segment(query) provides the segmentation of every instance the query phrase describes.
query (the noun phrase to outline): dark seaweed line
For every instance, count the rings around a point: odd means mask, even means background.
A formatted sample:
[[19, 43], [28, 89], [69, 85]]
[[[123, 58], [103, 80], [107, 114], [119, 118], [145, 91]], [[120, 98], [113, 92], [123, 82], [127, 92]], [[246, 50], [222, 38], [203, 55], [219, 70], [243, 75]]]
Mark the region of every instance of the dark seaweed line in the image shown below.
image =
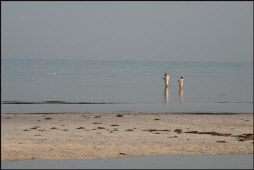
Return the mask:
[[227, 103], [225, 104], [229, 103], [228, 104], [232, 103], [236, 103], [243, 104], [241, 103], [249, 104], [253, 104], [253, 102], [212, 102], [215, 103]]
[[130, 104], [128, 103], [124, 103], [108, 102], [73, 102], [57, 101], [51, 101], [35, 102], [30, 102], [14, 101], [5, 101], [1, 103], [4, 104]]
[[183, 133], [201, 134], [208, 134], [214, 136], [218, 136], [231, 137], [235, 137], [239, 139], [240, 141], [247, 140], [254, 140], [254, 136], [253, 134], [249, 134], [235, 135], [225, 133], [211, 132], [204, 132], [192, 131], [188, 131]]

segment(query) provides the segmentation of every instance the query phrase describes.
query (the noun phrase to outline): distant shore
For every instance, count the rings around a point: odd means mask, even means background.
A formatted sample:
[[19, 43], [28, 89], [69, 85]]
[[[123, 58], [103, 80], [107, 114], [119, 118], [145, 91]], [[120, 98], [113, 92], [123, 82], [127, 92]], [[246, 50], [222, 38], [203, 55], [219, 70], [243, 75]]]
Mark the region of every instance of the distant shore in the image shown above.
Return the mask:
[[180, 114], [136, 113], [66, 113], [14, 114], [1, 114], [1, 125], [2, 131], [1, 146], [1, 160], [30, 160], [69, 159], [90, 159], [111, 158], [133, 156], [158, 155], [176, 155], [183, 154], [187, 155], [196, 154], [249, 154], [253, 153], [253, 114], [240, 114], [232, 113], [220, 114], [214, 113], [210, 114], [206, 113]]

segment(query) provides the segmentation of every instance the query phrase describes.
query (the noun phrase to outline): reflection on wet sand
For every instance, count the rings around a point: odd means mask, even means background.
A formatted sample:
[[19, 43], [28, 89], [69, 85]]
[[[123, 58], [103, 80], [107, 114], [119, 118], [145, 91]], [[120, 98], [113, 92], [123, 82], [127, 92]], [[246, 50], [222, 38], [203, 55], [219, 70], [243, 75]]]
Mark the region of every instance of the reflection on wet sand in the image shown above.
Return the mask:
[[164, 101], [165, 105], [169, 105], [168, 104], [169, 97], [168, 88], [165, 88], [164, 93]]
[[183, 102], [184, 97], [183, 96], [183, 89], [180, 88], [179, 91], [179, 101], [182, 102]]

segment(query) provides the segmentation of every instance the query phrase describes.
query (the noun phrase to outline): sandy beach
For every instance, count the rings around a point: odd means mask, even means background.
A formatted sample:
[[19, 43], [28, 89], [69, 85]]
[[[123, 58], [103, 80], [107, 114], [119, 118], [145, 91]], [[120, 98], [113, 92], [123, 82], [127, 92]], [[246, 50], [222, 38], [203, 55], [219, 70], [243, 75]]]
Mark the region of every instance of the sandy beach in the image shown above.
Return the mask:
[[162, 155], [176, 155], [183, 154], [187, 155], [200, 154], [248, 154], [253, 153], [253, 114], [190, 114], [138, 113], [58, 113], [42, 114], [1, 114], [1, 160], [32, 160], [73, 159], [92, 159], [111, 158], [135, 156]]

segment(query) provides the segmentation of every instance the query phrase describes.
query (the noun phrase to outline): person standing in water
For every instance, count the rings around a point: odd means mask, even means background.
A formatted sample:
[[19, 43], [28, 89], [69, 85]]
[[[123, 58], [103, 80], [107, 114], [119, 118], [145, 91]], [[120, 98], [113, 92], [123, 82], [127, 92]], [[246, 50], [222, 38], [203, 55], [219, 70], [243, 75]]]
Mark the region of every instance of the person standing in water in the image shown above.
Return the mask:
[[165, 88], [168, 88], [169, 76], [167, 72], [164, 74], [163, 80], [164, 78], [165, 80]]
[[180, 79], [181, 80], [177, 80], [179, 83], [179, 88], [182, 89], [183, 87], [183, 82], [184, 80], [182, 75]]

